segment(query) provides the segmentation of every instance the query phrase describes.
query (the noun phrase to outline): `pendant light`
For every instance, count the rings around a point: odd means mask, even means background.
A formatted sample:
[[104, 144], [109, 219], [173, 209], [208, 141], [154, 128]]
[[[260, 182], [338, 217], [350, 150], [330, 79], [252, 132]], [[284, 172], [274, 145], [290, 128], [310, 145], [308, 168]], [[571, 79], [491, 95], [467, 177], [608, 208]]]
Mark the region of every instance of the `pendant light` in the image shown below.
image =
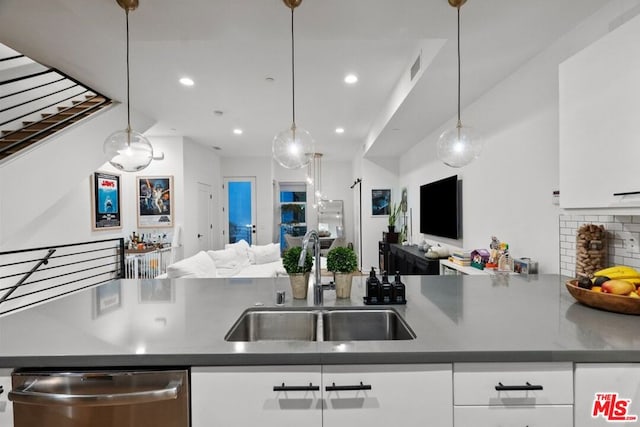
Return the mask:
[[455, 128], [447, 130], [440, 135], [437, 145], [437, 153], [438, 157], [442, 162], [451, 167], [457, 168], [465, 166], [470, 163], [480, 155], [482, 148], [482, 141], [473, 134], [473, 130], [467, 126], [463, 126], [461, 119], [460, 92], [461, 83], [460, 34], [460, 9], [466, 2], [466, 0], [448, 0], [449, 4], [457, 9], [457, 48], [458, 70], [458, 87], [457, 110], [457, 123]]
[[123, 130], [119, 130], [108, 136], [103, 145], [103, 150], [109, 163], [117, 169], [127, 172], [136, 172], [144, 169], [149, 165], [153, 158], [153, 149], [151, 144], [146, 137], [131, 129], [130, 112], [129, 51], [129, 12], [138, 8], [138, 0], [116, 0], [119, 6], [125, 10], [126, 20], [126, 61], [127, 83], [127, 128]]
[[282, 166], [289, 169], [297, 169], [305, 167], [310, 163], [314, 155], [313, 147], [314, 143], [313, 139], [308, 131], [296, 125], [295, 108], [295, 53], [294, 30], [294, 9], [300, 5], [303, 0], [283, 0], [286, 6], [291, 9], [291, 41], [292, 95], [292, 122], [291, 126], [277, 134], [274, 138], [272, 144], [272, 150], [273, 158]]

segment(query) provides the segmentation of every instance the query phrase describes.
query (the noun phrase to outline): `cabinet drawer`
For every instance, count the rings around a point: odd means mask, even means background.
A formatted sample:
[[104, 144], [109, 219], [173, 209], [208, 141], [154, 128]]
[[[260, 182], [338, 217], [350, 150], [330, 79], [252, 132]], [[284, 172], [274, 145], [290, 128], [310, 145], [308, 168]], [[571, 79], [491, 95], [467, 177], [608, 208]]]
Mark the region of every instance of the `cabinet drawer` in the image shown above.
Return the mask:
[[573, 376], [572, 363], [568, 362], [560, 363], [462, 363], [454, 365], [454, 405], [527, 405], [573, 404]]
[[514, 426], [541, 427], [573, 427], [573, 407], [570, 405], [556, 405], [552, 406], [463, 406], [454, 408], [454, 427], [491, 427]]

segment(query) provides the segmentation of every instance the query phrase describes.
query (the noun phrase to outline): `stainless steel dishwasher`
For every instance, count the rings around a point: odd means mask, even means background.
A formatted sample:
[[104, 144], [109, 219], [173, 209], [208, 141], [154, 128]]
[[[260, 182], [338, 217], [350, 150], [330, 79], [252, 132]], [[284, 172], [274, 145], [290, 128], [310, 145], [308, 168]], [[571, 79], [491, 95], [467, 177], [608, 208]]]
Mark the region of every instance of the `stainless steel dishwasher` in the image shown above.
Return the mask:
[[156, 370], [152, 371], [138, 370], [100, 370], [77, 372], [49, 371], [15, 371], [12, 375], [12, 389], [7, 397], [13, 402], [14, 418], [14, 427], [152, 427], [189, 427], [189, 380], [188, 370], [183, 370]]

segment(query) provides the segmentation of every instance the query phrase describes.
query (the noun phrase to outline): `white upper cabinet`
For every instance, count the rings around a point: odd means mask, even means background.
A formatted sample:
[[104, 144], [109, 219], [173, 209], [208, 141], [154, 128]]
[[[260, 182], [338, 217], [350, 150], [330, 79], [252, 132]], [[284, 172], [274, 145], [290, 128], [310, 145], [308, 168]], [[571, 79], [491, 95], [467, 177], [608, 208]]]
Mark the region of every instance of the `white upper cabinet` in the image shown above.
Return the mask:
[[638, 48], [640, 37], [640, 15], [625, 23], [561, 64], [559, 70], [559, 119], [560, 203], [563, 208], [619, 208], [640, 207], [640, 52]]

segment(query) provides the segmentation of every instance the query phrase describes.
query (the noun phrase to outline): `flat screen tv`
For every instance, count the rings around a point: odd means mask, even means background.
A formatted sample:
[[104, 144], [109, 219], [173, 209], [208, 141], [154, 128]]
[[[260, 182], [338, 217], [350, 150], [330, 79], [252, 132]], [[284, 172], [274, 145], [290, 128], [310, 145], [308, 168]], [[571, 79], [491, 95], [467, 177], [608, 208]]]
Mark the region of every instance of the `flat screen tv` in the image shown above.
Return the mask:
[[461, 217], [462, 209], [462, 181], [456, 175], [420, 186], [420, 232], [424, 234], [454, 239], [460, 239], [462, 236]]

